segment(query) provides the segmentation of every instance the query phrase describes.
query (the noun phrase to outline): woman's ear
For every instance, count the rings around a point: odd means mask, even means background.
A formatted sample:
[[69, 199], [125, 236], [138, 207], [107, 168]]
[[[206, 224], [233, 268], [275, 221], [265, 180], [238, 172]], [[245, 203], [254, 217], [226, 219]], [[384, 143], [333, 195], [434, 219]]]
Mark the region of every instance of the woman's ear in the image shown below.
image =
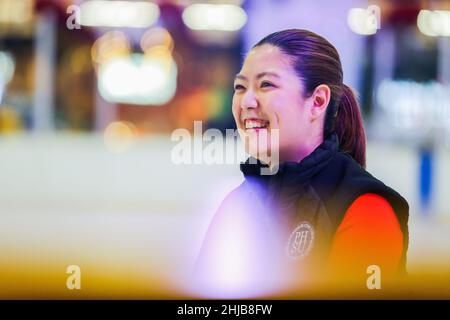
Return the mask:
[[326, 112], [327, 107], [330, 101], [331, 95], [331, 91], [329, 87], [329, 86], [322, 84], [318, 86], [317, 86], [311, 96], [312, 103], [311, 114], [313, 122], [316, 118], [321, 118]]

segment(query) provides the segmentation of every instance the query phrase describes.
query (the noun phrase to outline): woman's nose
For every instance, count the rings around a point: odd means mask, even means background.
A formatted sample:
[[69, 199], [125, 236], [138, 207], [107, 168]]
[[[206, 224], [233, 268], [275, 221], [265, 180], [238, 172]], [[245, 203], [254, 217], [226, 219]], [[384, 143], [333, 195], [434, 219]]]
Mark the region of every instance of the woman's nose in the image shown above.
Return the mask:
[[258, 104], [257, 98], [253, 91], [252, 90], [248, 90], [244, 95], [242, 100], [241, 101], [241, 107], [242, 109], [257, 108]]

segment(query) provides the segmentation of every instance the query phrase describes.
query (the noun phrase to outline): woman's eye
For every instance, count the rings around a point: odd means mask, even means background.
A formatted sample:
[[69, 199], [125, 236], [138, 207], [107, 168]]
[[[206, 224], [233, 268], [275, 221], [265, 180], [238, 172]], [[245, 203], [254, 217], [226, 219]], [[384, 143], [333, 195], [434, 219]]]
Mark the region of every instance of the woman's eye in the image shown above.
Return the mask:
[[261, 83], [261, 87], [265, 87], [274, 86], [270, 83], [265, 81]]
[[234, 87], [235, 90], [240, 90], [245, 89], [245, 87], [239, 84], [236, 84]]

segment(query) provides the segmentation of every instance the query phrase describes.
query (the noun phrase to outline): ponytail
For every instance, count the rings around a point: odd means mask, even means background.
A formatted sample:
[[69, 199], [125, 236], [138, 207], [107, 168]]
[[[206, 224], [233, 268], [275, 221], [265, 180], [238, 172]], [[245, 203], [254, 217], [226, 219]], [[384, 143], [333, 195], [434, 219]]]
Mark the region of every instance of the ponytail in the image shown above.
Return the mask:
[[366, 164], [366, 146], [365, 135], [360, 108], [353, 90], [343, 83], [343, 92], [337, 110], [337, 115], [335, 120], [334, 129], [338, 137], [340, 150], [348, 154], [363, 167], [365, 168]]

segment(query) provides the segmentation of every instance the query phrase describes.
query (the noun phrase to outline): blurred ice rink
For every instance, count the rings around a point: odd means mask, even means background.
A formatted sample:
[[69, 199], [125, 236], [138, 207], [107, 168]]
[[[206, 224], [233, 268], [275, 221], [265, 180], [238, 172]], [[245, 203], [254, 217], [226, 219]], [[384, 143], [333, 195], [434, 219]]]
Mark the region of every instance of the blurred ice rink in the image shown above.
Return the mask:
[[[110, 153], [101, 135], [67, 133], [55, 135], [13, 135], [0, 137], [0, 221], [0, 292], [3, 297], [59, 297], [74, 294], [65, 289], [66, 267], [73, 264], [81, 266], [84, 287], [80, 295], [89, 297], [170, 296], [182, 290], [184, 279], [188, 278], [208, 224], [215, 210], [228, 191], [243, 181], [237, 165], [175, 165], [171, 160], [171, 147], [175, 144], [166, 136], [157, 136], [135, 140], [124, 153]], [[407, 198], [411, 206], [410, 229], [410, 243], [408, 267], [411, 274], [424, 268], [446, 270], [450, 267], [450, 204], [445, 194], [450, 182], [450, 151], [438, 152], [437, 165], [440, 173], [437, 177], [433, 211], [426, 219], [418, 211], [417, 171], [418, 165], [416, 151], [403, 146], [368, 144], [368, 170]], [[386, 153], [395, 161], [384, 161]]]

